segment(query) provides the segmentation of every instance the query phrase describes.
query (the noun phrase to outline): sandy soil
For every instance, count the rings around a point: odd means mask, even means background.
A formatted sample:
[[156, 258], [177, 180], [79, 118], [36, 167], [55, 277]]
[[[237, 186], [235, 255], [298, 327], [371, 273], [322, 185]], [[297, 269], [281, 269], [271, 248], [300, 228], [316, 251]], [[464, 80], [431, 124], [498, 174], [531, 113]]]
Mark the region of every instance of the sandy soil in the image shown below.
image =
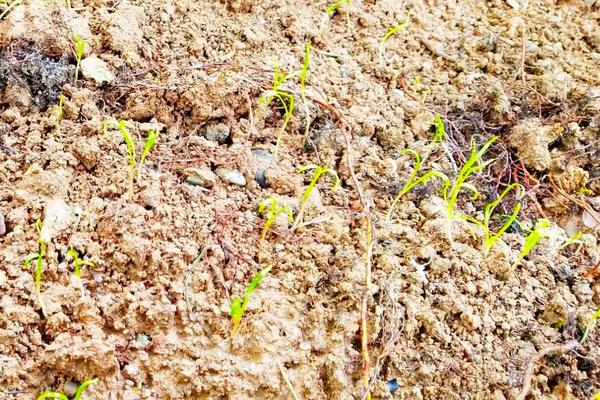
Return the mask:
[[[600, 302], [600, 275], [592, 269], [600, 262], [600, 226], [593, 217], [600, 212], [600, 7], [599, 1], [441, 1], [355, 0], [325, 18], [326, 1], [224, 0], [141, 1], [71, 0], [71, 9], [60, 1], [24, 0], [0, 20], [0, 399], [34, 399], [45, 389], [59, 390], [72, 397], [77, 383], [95, 377], [84, 399], [292, 399], [287, 378], [301, 399], [360, 399], [366, 396], [361, 342], [361, 300], [366, 299], [370, 392], [374, 399], [514, 399], [531, 380], [529, 399], [590, 399], [600, 391], [600, 329], [595, 329], [575, 351], [555, 352], [543, 357], [526, 380], [527, 365], [539, 350], [580, 340]], [[470, 180], [482, 194], [476, 201], [461, 193], [457, 208], [481, 220], [483, 207], [513, 181], [524, 185], [519, 218], [488, 253], [480, 229], [458, 218], [449, 224], [437, 182], [419, 186], [401, 198], [391, 221], [385, 218], [391, 202], [410, 176], [413, 160], [401, 151], [406, 147], [419, 151], [424, 159], [422, 170], [437, 169], [453, 178], [468, 156], [470, 140], [482, 143], [495, 134], [501, 138], [483, 158], [494, 161]], [[338, 171], [342, 185], [334, 192], [328, 179], [320, 180], [303, 217], [307, 224], [292, 232], [288, 221], [279, 217], [262, 244], [259, 238], [265, 220], [256, 212], [260, 202], [273, 196], [297, 212], [310, 176], [296, 171], [309, 162], [330, 166]], [[275, 141], [284, 118], [281, 107], [258, 108], [261, 93], [270, 88], [274, 59], [286, 74], [301, 69], [306, 41], [313, 44], [306, 90], [310, 135], [304, 142], [306, 113], [297, 79], [292, 78], [282, 86], [298, 102], [275, 159]], [[161, 130], [129, 197], [127, 147], [113, 120], [128, 120], [139, 156], [149, 129]], [[232, 338], [229, 304], [266, 263], [274, 266], [251, 298], [238, 335]], [[354, 171], [370, 208], [374, 229], [371, 287], [365, 289], [367, 211], [351, 178]], [[528, 229], [542, 216], [553, 222], [549, 233], [523, 261], [517, 261]], [[37, 220], [43, 221], [41, 236], [46, 245], [40, 294], [36, 295], [34, 267], [23, 269], [24, 257], [38, 250]], [[78, 81], [73, 81], [75, 71], [74, 34], [87, 40]], [[432, 147], [432, 122], [438, 112], [446, 125], [446, 140]], [[69, 248], [95, 263], [75, 279]], [[411, 13], [408, 26], [390, 38], [381, 52], [379, 42], [388, 29]], [[511, 192], [495, 214], [509, 214], [517, 198]], [[61, 92], [65, 97], [61, 119], [57, 106]], [[346, 125], [351, 138], [349, 147], [341, 133]], [[580, 231], [577, 243], [564, 245]]]

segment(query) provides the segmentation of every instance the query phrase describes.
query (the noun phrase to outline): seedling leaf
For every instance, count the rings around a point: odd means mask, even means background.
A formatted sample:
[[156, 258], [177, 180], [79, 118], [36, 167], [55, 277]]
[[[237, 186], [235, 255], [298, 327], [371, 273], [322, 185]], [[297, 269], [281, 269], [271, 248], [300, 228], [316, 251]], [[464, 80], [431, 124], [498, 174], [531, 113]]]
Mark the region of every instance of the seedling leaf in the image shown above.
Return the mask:
[[87, 43], [87, 39], [83, 38], [82, 38], [78, 35], [74, 35], [75, 44], [76, 66], [74, 81], [75, 84], [77, 81], [81, 64], [81, 61], [84, 53], [85, 47]]
[[127, 148], [129, 164], [129, 186], [128, 195], [129, 199], [133, 194], [133, 190], [134, 178], [136, 174], [136, 155], [135, 146], [133, 140], [129, 131], [127, 127], [127, 122], [124, 120], [118, 120], [118, 127], [126, 144]]
[[232, 335], [235, 336], [237, 335], [240, 325], [243, 316], [247, 307], [250, 297], [254, 292], [260, 283], [269, 272], [273, 265], [269, 265], [263, 269], [256, 275], [254, 277], [248, 285], [246, 289], [243, 301], [239, 298], [234, 298], [231, 300], [230, 311], [230, 315], [232, 319], [233, 323], [232, 328]]
[[[65, 400], [69, 400], [65, 394], [57, 392], [48, 391], [44, 391], [38, 395], [37, 400], [52, 399]], [[80, 400], [84, 390], [91, 384], [97, 383], [98, 379], [96, 378], [92, 379], [88, 379], [82, 382], [78, 387], [72, 400]]]
[[433, 143], [440, 143], [444, 141], [445, 137], [445, 127], [440, 114], [436, 114], [435, 117], [434, 122], [431, 124], [435, 127], [435, 131], [433, 139]]
[[159, 135], [158, 130], [152, 129], [148, 131], [148, 136], [142, 153], [138, 167], [138, 181], [141, 181], [141, 174], [143, 165], [145, 160], [147, 156], [154, 146], [157, 140]]
[[425, 184], [433, 178], [440, 178], [444, 183], [444, 187], [443, 192], [446, 193], [450, 184], [449, 178], [441, 172], [437, 171], [428, 171], [419, 178], [417, 178], [421, 165], [421, 158], [418, 152], [412, 149], [407, 148], [402, 151], [403, 154], [411, 154], [415, 161], [413, 169], [406, 183], [394, 199], [387, 214], [387, 220], [391, 221], [394, 210], [402, 196], [409, 192], [415, 187], [420, 184]]
[[[260, 238], [261, 243], [263, 242], [267, 234], [269, 229], [281, 214], [286, 213], [290, 222], [293, 222], [292, 210], [290, 206], [286, 204], [284, 205], [280, 205], [275, 198], [271, 197], [271, 198], [266, 199], [259, 203], [258, 212], [260, 214], [265, 214], [267, 219], [264, 225]], [[269, 207], [267, 210], [267, 206]]]
[[535, 224], [534, 229], [530, 231], [529, 235], [525, 238], [525, 242], [520, 254], [520, 258], [521, 260], [528, 255], [541, 239], [548, 236], [546, 230], [551, 224], [550, 220], [544, 219], [539, 219]]
[[314, 174], [312, 179], [305, 191], [301, 200], [300, 208], [291, 230], [295, 230], [302, 221], [307, 202], [311, 195], [320, 177], [327, 174], [331, 176], [333, 180], [331, 188], [335, 191], [340, 186], [340, 179], [335, 169], [329, 167], [325, 167], [315, 164], [309, 164], [298, 168], [297, 173], [304, 173], [308, 171], [314, 170]]

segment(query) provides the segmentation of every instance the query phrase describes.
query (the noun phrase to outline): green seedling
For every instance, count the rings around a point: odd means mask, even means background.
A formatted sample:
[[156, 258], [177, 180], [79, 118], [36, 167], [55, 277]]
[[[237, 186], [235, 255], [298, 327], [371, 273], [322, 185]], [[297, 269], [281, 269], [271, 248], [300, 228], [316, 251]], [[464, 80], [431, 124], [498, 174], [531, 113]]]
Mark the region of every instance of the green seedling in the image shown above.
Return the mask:
[[261, 232], [260, 241], [263, 242], [272, 224], [276, 221], [279, 216], [285, 213], [287, 215], [290, 222], [293, 222], [292, 210], [289, 205], [280, 205], [275, 198], [264, 199], [259, 205], [258, 210], [258, 214], [264, 214], [266, 218], [266, 221]]
[[329, 174], [333, 180], [332, 189], [336, 190], [340, 183], [340, 179], [335, 169], [314, 164], [309, 164], [299, 168], [297, 173], [304, 173], [310, 171], [314, 171], [313, 178], [305, 190], [301, 200], [300, 208], [291, 230], [295, 230], [300, 225], [309, 199], [317, 183], [321, 176]]
[[476, 219], [462, 214], [460, 217], [478, 226], [483, 229], [485, 234], [484, 245], [485, 252], [487, 253], [506, 231], [516, 220], [521, 207], [521, 203], [517, 202], [514, 207], [512, 212], [498, 231], [494, 234], [490, 229], [491, 217], [495, 209], [510, 191], [515, 190], [521, 193], [524, 189], [521, 184], [515, 183], [508, 186], [500, 195], [497, 199], [485, 205], [483, 213], [484, 217], [482, 221]]
[[157, 130], [152, 129], [148, 131], [148, 135], [145, 144], [139, 163], [138, 168], [138, 181], [141, 181], [141, 175], [144, 162], [147, 156], [154, 146], [157, 140], [159, 135]]
[[396, 196], [393, 201], [387, 214], [387, 220], [391, 221], [395, 207], [396, 207], [401, 197], [408, 193], [415, 187], [420, 184], [426, 184], [431, 179], [435, 177], [441, 179], [445, 185], [444, 192], [446, 192], [450, 184], [449, 178], [444, 174], [438, 171], [429, 171], [417, 178], [421, 165], [421, 158], [418, 152], [411, 149], [404, 149], [403, 154], [409, 153], [415, 158], [415, 164], [411, 174], [401, 190]]
[[337, 10], [341, 8], [345, 3], [346, 7], [346, 13], [347, 23], [349, 24], [350, 19], [349, 14], [349, 9], [351, 0], [338, 0], [329, 5], [325, 11], [321, 20], [320, 26], [320, 30], [322, 30], [325, 24]]
[[121, 119], [118, 123], [118, 127], [126, 144], [127, 148], [129, 164], [129, 183], [128, 198], [132, 198], [131, 197], [133, 193], [134, 180], [136, 173], [136, 155], [135, 146], [131, 135], [127, 126], [127, 122]]
[[61, 121], [62, 121], [64, 114], [63, 108], [65, 99], [66, 99], [64, 95], [60, 93], [58, 100], [57, 108], [56, 109], [54, 113], [54, 114], [56, 121], [56, 132], [60, 132]]
[[379, 52], [380, 62], [383, 67], [384, 61], [384, 55], [387, 41], [395, 34], [407, 28], [410, 22], [411, 11], [410, 10], [402, 21], [390, 27], [380, 40], [378, 48]]
[[2, 20], [9, 12], [22, 3], [22, 0], [13, 0], [12, 2], [8, 2], [8, 0], [0, 0], [0, 6], [2, 6], [2, 11], [0, 11], [0, 20]]
[[525, 239], [524, 245], [520, 253], [520, 260], [524, 259], [532, 250], [538, 243], [541, 239], [550, 236], [547, 232], [547, 228], [549, 228], [551, 224], [550, 220], [544, 219], [539, 219], [535, 224], [534, 229], [529, 231], [528, 235]]
[[[46, 244], [39, 235], [38, 242], [38, 251], [31, 253], [25, 257], [24, 262], [24, 268], [29, 268], [31, 264], [34, 260], [36, 261], [35, 278], [35, 287], [36, 293], [39, 299], [40, 293], [42, 276], [43, 268], [43, 260], [45, 256], [46, 252]], [[39, 218], [36, 222], [36, 230], [40, 236], [43, 225], [42, 222]]]
[[580, 341], [582, 345], [587, 339], [591, 331], [595, 326], [597, 322], [598, 319], [600, 319], [600, 308], [598, 308], [592, 316], [585, 328], [584, 333]]
[[442, 143], [445, 139], [446, 136], [445, 127], [440, 114], [436, 114], [435, 117], [434, 121], [432, 125], [435, 129], [433, 140], [433, 143]]
[[424, 103], [430, 93], [430, 89], [422, 84], [421, 77], [417, 75], [414, 79], [412, 85], [412, 89], [415, 93], [416, 94], [421, 96], [421, 101]]
[[491, 138], [479, 148], [477, 148], [474, 138], [471, 142], [471, 152], [469, 157], [459, 171], [457, 176], [451, 185], [449, 193], [447, 185], [444, 189], [444, 198], [446, 202], [447, 217], [450, 221], [456, 217], [455, 212], [457, 198], [460, 191], [464, 189], [470, 190], [473, 194], [471, 199], [476, 200], [479, 196], [479, 192], [475, 186], [467, 182], [467, 181], [473, 173], [478, 172], [486, 168], [493, 160], [481, 162], [482, 157], [492, 144], [498, 140], [497, 136]]
[[284, 109], [284, 122], [277, 136], [276, 146], [274, 154], [275, 163], [277, 161], [279, 148], [282, 137], [293, 114], [295, 103], [295, 97], [291, 94], [281, 89], [281, 86], [290, 78], [297, 75], [297, 72], [289, 74], [284, 74], [281, 70], [276, 62], [273, 62], [274, 70], [274, 74], [271, 89], [262, 93], [259, 99], [259, 108], [264, 109], [275, 99], [278, 99]]
[[81, 64], [81, 61], [83, 57], [86, 44], [87, 44], [87, 39], [83, 38], [82, 38], [78, 35], [74, 35], [75, 46], [76, 66], [74, 81], [75, 84], [77, 81]]
[[[66, 395], [62, 393], [49, 391], [45, 391], [40, 394], [37, 398], [37, 400], [51, 399], [66, 400], [70, 400]], [[84, 391], [89, 385], [94, 384], [99, 380], [95, 378], [93, 379], [89, 379], [82, 382], [78, 387], [74, 396], [72, 400], [80, 400], [82, 395]]]
[[310, 60], [311, 44], [310, 39], [305, 46], [305, 51], [304, 55], [303, 66], [300, 73], [300, 81], [299, 86], [306, 119], [304, 141], [305, 142], [308, 140], [310, 132], [310, 123], [311, 123], [308, 104], [307, 100], [306, 89], [306, 80], [308, 73]]
[[560, 249], [562, 249], [572, 244], [579, 244], [581, 243], [580, 239], [582, 238], [583, 234], [583, 232], [579, 232], [568, 238], [560, 247]]
[[81, 259], [78, 252], [77, 251], [73, 249], [68, 249], [67, 253], [73, 260], [74, 275], [75, 275], [77, 279], [81, 279], [81, 267], [86, 265], [90, 267], [93, 267], [94, 265], [93, 261], [86, 259]]
[[[159, 135], [158, 130], [149, 130], [140, 160], [136, 166], [137, 159], [135, 145], [133, 138], [127, 126], [127, 121], [123, 120], [119, 120], [117, 126], [126, 144], [128, 156], [129, 171], [128, 198], [131, 198], [132, 194], [133, 194], [134, 182], [136, 175], [139, 183], [142, 179], [141, 173], [143, 165], [147, 157], [147, 156], [154, 147]], [[105, 121], [103, 128], [107, 131], [109, 122]]]
[[234, 337], [237, 335], [240, 325], [243, 316], [247, 307], [250, 297], [263, 279], [268, 274], [272, 267], [272, 265], [268, 265], [268, 266], [260, 271], [251, 281], [245, 290], [245, 294], [243, 299], [236, 297], [231, 300], [230, 313], [229, 313], [233, 323], [231, 332]]

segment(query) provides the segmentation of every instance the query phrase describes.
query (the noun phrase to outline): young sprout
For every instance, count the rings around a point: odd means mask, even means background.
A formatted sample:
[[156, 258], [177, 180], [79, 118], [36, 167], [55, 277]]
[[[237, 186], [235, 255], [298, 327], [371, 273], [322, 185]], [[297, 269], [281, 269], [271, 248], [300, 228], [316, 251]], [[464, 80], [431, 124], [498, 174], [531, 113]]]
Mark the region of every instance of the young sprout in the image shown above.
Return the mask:
[[63, 114], [63, 109], [65, 98], [64, 94], [60, 94], [58, 100], [58, 104], [54, 114], [56, 121], [56, 131], [60, 133], [60, 128], [61, 122], [63, 118], [64, 112]]
[[250, 297], [260, 283], [269, 272], [273, 265], [269, 265], [260, 271], [251, 281], [245, 290], [245, 294], [243, 299], [236, 297], [231, 300], [230, 313], [229, 313], [233, 323], [231, 332], [234, 337], [237, 335], [240, 325], [240, 323], [247, 307]]
[[13, 0], [12, 2], [8, 2], [8, 0], [0, 0], [0, 4], [2, 7], [2, 11], [0, 11], [0, 20], [1, 20], [14, 8], [22, 3], [22, 0]]
[[426, 99], [430, 93], [430, 89], [422, 84], [421, 77], [417, 75], [414, 79], [412, 85], [412, 89], [416, 94], [421, 95], [421, 101], [424, 103]]
[[[36, 295], [40, 298], [41, 281], [42, 277], [43, 267], [43, 261], [46, 251], [46, 244], [39, 235], [38, 242], [38, 251], [31, 253], [25, 257], [24, 262], [24, 268], [28, 268], [34, 260], [36, 261], [35, 278], [35, 287]], [[37, 219], [36, 224], [36, 230], [40, 236], [43, 225], [41, 219]]]
[[477, 149], [474, 138], [471, 142], [471, 152], [469, 157], [459, 171], [457, 176], [453, 182], [449, 194], [446, 186], [444, 190], [444, 198], [446, 202], [447, 215], [450, 220], [455, 219], [455, 208], [459, 192], [464, 189], [470, 190], [473, 194], [472, 199], [475, 200], [479, 197], [479, 192], [475, 186], [467, 182], [470, 176], [474, 173], [482, 170], [494, 161], [492, 160], [481, 162], [481, 158], [492, 144], [498, 140], [498, 137], [494, 136]]
[[417, 178], [421, 164], [421, 159], [419, 154], [415, 151], [411, 149], [404, 149], [402, 153], [404, 154], [409, 153], [415, 158], [415, 164], [412, 173], [400, 192], [396, 196], [393, 201], [387, 214], [387, 220], [391, 221], [394, 210], [398, 203], [401, 197], [410, 191], [416, 186], [420, 184], [425, 184], [432, 178], [436, 177], [442, 180], [445, 186], [443, 191], [446, 192], [450, 184], [449, 178], [444, 174], [438, 171], [429, 171], [422, 175], [421, 177]]
[[147, 156], [154, 146], [157, 140], [159, 135], [158, 130], [152, 129], [148, 131], [148, 135], [145, 144], [139, 163], [138, 168], [138, 181], [142, 181], [141, 175], [144, 162]]
[[299, 84], [302, 101], [305, 113], [306, 123], [305, 128], [304, 143], [308, 140], [310, 132], [310, 117], [309, 110], [306, 93], [306, 79], [308, 74], [310, 59], [311, 43], [309, 39], [305, 46], [305, 51], [304, 55], [303, 66], [300, 73], [300, 82]]
[[299, 211], [292, 227], [293, 231], [299, 226], [302, 221], [303, 215], [308, 201], [315, 187], [317, 182], [321, 176], [328, 174], [333, 178], [332, 190], [336, 190], [340, 183], [340, 179], [337, 173], [333, 168], [320, 166], [315, 164], [309, 164], [298, 169], [298, 173], [304, 173], [310, 171], [315, 171], [312, 179], [305, 191], [302, 198]]
[[127, 148], [129, 164], [129, 188], [127, 197], [130, 199], [133, 193], [134, 180], [136, 173], [136, 155], [135, 146], [125, 120], [120, 120], [118, 123], [118, 127], [126, 144]]
[[86, 259], [81, 259], [78, 252], [77, 251], [73, 249], [68, 249], [67, 254], [73, 259], [74, 275], [75, 275], [77, 279], [81, 279], [81, 267], [86, 265], [90, 267], [93, 267], [94, 265], [93, 261]]
[[520, 253], [520, 260], [524, 259], [532, 250], [542, 238], [549, 236], [547, 232], [547, 228], [551, 227], [551, 222], [546, 219], [539, 219], [535, 224], [534, 229], [529, 231], [528, 235], [525, 239], [524, 245]]
[[485, 234], [484, 247], [486, 254], [492, 248], [495, 243], [506, 231], [513, 223], [516, 220], [521, 207], [521, 203], [517, 202], [514, 207], [512, 212], [508, 217], [502, 226], [495, 234], [491, 231], [489, 226], [490, 224], [492, 214], [495, 209], [509, 192], [512, 190], [517, 190], [519, 194], [523, 193], [524, 189], [521, 184], [515, 183], [508, 186], [500, 195], [497, 199], [487, 204], [484, 208], [484, 217], [482, 221], [476, 219], [462, 214], [460, 217], [482, 228]]
[[262, 93], [259, 99], [259, 108], [264, 109], [270, 104], [273, 99], [278, 99], [284, 109], [284, 122], [277, 136], [276, 145], [274, 156], [275, 162], [277, 162], [279, 146], [283, 135], [292, 116], [295, 104], [295, 97], [291, 94], [280, 89], [280, 88], [290, 77], [297, 75], [297, 73], [287, 74], [282, 73], [277, 63], [273, 61], [274, 69], [274, 74], [271, 89]]
[[330, 5], [325, 11], [321, 20], [320, 26], [320, 30], [323, 30], [324, 25], [335, 12], [344, 4], [346, 5], [346, 13], [347, 23], [349, 24], [350, 19], [349, 16], [349, 9], [351, 0], [337, 0]]
[[[40, 394], [37, 398], [37, 400], [53, 399], [64, 400], [69, 400], [67, 396], [62, 393], [49, 391], [45, 391]], [[93, 379], [88, 379], [82, 382], [78, 387], [76, 391], [75, 395], [72, 400], [80, 400], [82, 395], [84, 391], [89, 385], [94, 384], [99, 380], [95, 378]]]
[[287, 215], [290, 222], [293, 222], [292, 210], [289, 205], [280, 205], [275, 198], [271, 197], [262, 201], [259, 205], [258, 210], [258, 214], [265, 214], [266, 218], [267, 218], [262, 230], [260, 238], [260, 241], [263, 242], [267, 234], [269, 229], [279, 216], [285, 213]]
[[434, 121], [432, 125], [435, 129], [435, 131], [433, 139], [433, 143], [440, 143], [444, 141], [446, 133], [445, 132], [445, 127], [440, 114], [436, 114], [435, 117]]
[[411, 11], [409, 11], [403, 20], [389, 28], [388, 30], [381, 39], [378, 47], [380, 60], [380, 64], [383, 66], [384, 62], [384, 58], [385, 48], [387, 41], [395, 34], [407, 28], [410, 22]]
[[85, 47], [87, 43], [87, 39], [81, 37], [77, 35], [74, 35], [75, 44], [76, 68], [75, 72], [74, 83], [77, 81], [79, 73], [82, 58], [84, 53]]

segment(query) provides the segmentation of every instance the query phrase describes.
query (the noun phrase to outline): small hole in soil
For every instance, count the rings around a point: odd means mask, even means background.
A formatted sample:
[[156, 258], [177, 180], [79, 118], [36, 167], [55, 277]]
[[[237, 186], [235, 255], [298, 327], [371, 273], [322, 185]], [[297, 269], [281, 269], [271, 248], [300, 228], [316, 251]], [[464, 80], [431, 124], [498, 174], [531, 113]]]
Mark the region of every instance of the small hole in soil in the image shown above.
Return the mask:
[[592, 371], [595, 365], [593, 361], [587, 358], [579, 357], [577, 359], [577, 366], [580, 371], [584, 371], [587, 372]]

